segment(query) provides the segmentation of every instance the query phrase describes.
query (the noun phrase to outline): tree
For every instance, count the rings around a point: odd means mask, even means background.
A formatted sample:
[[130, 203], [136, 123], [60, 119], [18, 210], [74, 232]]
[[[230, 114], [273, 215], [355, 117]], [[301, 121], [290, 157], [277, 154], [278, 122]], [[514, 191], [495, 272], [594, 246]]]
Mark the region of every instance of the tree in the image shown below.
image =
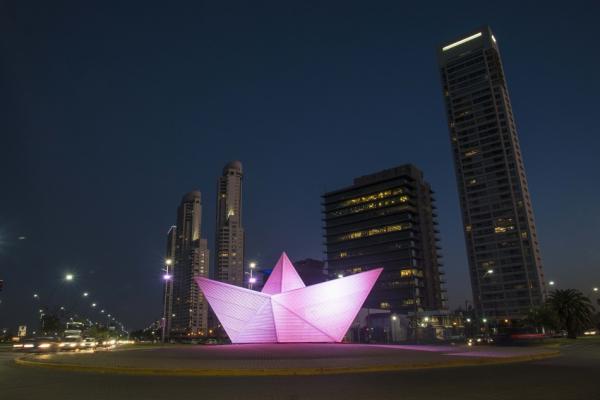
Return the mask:
[[63, 325], [60, 320], [60, 319], [57, 315], [53, 313], [54, 314], [47, 313], [42, 316], [41, 320], [41, 324], [42, 330], [44, 334], [57, 334], [63, 332]]
[[536, 307], [530, 310], [526, 318], [526, 323], [527, 323], [537, 328], [541, 328], [545, 331], [548, 330], [552, 331], [560, 328], [560, 322], [557, 314], [551, 306], [550, 308], [549, 302], [538, 307]]
[[594, 309], [589, 299], [579, 291], [574, 289], [557, 289], [550, 293], [547, 303], [548, 307], [555, 313], [558, 319], [559, 327], [566, 330], [568, 337], [574, 339], [586, 329], [590, 327], [593, 323], [593, 313]]

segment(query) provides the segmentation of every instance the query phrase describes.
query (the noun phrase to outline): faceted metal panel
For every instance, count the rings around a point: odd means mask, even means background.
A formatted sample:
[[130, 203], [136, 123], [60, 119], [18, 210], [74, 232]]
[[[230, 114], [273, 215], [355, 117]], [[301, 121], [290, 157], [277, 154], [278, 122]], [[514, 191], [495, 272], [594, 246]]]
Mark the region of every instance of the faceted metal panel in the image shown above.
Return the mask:
[[306, 287], [284, 251], [264, 286], [262, 290], [263, 293], [271, 294], [275, 294]]

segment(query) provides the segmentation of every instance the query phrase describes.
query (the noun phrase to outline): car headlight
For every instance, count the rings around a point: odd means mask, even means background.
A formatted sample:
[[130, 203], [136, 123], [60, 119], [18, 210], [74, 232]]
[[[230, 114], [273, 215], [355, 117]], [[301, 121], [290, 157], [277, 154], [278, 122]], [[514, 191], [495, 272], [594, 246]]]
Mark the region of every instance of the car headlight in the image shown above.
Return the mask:
[[66, 346], [66, 343], [61, 343], [60, 342], [59, 347], [63, 347]]
[[42, 348], [47, 348], [51, 347], [51, 344], [49, 343], [42, 343], [37, 347]]
[[35, 346], [32, 344], [26, 344], [22, 346], [25, 348], [32, 348]]
[[13, 348], [23, 348], [23, 344], [13, 344]]

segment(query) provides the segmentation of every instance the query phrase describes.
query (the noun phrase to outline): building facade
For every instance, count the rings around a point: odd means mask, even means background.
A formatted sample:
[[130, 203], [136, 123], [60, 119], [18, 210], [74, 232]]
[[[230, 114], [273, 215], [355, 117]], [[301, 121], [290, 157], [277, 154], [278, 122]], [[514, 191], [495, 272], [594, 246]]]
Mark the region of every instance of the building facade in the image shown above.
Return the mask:
[[243, 175], [241, 162], [234, 161], [229, 163], [224, 167], [222, 175], [218, 180], [217, 195], [217, 210], [215, 244], [215, 262], [214, 279], [238, 286], [243, 286], [245, 281], [244, 276], [244, 231], [242, 223], [242, 181]]
[[173, 265], [171, 312], [169, 322], [169, 337], [178, 338], [193, 336], [203, 336], [207, 334], [208, 303], [195, 282], [194, 277], [208, 277], [209, 271], [209, 253], [206, 239], [201, 239], [201, 218], [202, 214], [201, 193], [197, 191], [193, 191], [184, 196], [178, 208]]
[[475, 308], [480, 316], [494, 319], [521, 318], [533, 307], [541, 304], [545, 296], [545, 286], [541, 259], [528, 186], [506, 81], [497, 41], [489, 27], [484, 27], [443, 45], [437, 50], [461, 207]]
[[439, 250], [438, 235], [433, 193], [428, 183], [424, 181], [422, 172], [412, 165], [405, 165], [354, 179], [353, 186], [323, 194], [323, 207], [327, 268], [331, 278], [341, 277], [378, 267], [385, 268], [363, 307], [385, 309], [404, 314], [426, 310], [446, 309], [446, 301]]

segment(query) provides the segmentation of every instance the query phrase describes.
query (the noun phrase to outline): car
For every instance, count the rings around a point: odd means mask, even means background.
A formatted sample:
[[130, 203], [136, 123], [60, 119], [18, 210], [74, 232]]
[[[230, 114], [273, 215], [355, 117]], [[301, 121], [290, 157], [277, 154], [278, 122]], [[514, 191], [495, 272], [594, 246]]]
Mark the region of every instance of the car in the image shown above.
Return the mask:
[[217, 339], [213, 338], [208, 338], [210, 339], [205, 339], [207, 340], [203, 343], [206, 345], [217, 345], [218, 343]]
[[588, 336], [594, 336], [598, 334], [598, 331], [594, 329], [592, 329], [590, 330], [585, 331], [584, 330], [583, 335]]
[[109, 349], [115, 348], [117, 344], [117, 340], [115, 339], [110, 339], [110, 338], [102, 341], [101, 344], [102, 348]]
[[81, 338], [77, 336], [66, 336], [59, 344], [59, 350], [62, 351], [75, 351], [81, 348]]
[[95, 338], [89, 337], [85, 337], [80, 343], [80, 347], [84, 349], [94, 349], [97, 347], [98, 343], [98, 342]]
[[41, 353], [57, 351], [59, 343], [57, 338], [52, 337], [39, 337], [33, 338], [26, 339], [22, 342], [17, 343], [13, 344], [13, 350], [17, 351], [30, 352]]
[[474, 337], [468, 338], [467, 341], [467, 345], [469, 346], [478, 345], [489, 344], [493, 344], [495, 340], [491, 337], [487, 335], [477, 335]]

